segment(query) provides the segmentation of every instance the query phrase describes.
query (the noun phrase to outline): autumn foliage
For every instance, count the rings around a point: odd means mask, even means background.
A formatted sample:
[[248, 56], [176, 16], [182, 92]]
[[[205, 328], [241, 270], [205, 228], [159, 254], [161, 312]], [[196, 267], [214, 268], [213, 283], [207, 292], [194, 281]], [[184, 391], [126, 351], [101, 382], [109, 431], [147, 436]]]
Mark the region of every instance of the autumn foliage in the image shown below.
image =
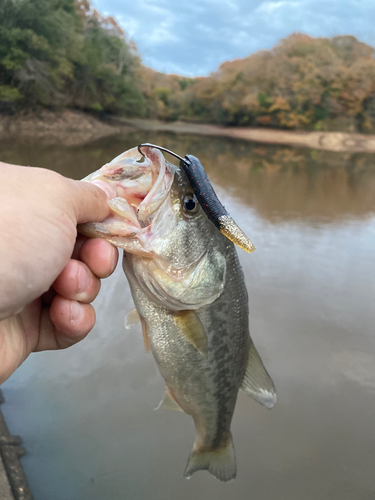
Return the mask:
[[245, 58], [222, 64], [217, 71], [205, 78], [186, 79], [176, 76], [159, 75], [159, 82], [155, 77], [150, 87], [150, 77], [145, 74], [142, 80], [148, 83], [144, 90], [148, 103], [148, 113], [161, 119], [177, 119], [215, 123], [227, 125], [264, 126], [293, 129], [325, 129], [370, 131], [375, 129], [375, 62], [372, 48], [351, 36], [339, 36], [332, 39], [322, 38], [317, 39], [301, 34], [292, 34], [271, 50], [260, 51]]
[[331, 130], [375, 132], [375, 62], [372, 48], [351, 36], [339, 36], [331, 39], [315, 38], [301, 34], [292, 34], [270, 50], [259, 51], [247, 57], [222, 64], [217, 71], [206, 77], [192, 78], [163, 74], [143, 66], [134, 43], [128, 39], [114, 18], [103, 16], [86, 0], [0, 0], [0, 113], [35, 106], [79, 108], [88, 111], [146, 117], [172, 121], [177, 120], [206, 122], [215, 124], [314, 130]]

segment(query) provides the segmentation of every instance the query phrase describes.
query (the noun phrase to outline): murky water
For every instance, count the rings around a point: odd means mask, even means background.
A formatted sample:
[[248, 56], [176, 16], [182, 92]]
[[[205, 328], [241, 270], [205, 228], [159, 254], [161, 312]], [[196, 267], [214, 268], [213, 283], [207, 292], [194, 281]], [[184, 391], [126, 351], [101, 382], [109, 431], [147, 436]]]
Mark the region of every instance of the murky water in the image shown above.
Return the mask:
[[140, 328], [124, 331], [123, 318], [132, 305], [128, 284], [120, 268], [103, 285], [100, 297], [96, 301], [97, 325], [86, 341], [66, 351], [34, 354], [3, 386], [6, 403], [2, 408], [11, 432], [23, 436], [27, 454], [22, 463], [36, 500], [115, 500], [236, 499], [273, 500], [362, 500], [375, 498], [375, 329], [375, 161], [371, 155], [343, 155], [312, 151], [259, 146], [232, 140], [156, 134], [133, 134], [74, 149], [28, 146], [0, 145], [0, 160], [47, 167], [79, 179], [126, 149], [143, 141], [155, 142], [181, 154], [190, 153], [201, 158], [225, 206], [258, 247], [254, 254], [240, 253], [249, 292], [251, 334], [277, 386], [278, 404], [270, 411], [240, 394], [232, 427], [237, 454], [238, 478], [230, 484], [221, 484], [206, 473], [196, 473], [189, 482], [181, 477], [195, 436], [191, 418], [175, 412], [153, 412], [163, 393], [163, 383], [151, 355], [145, 355]]

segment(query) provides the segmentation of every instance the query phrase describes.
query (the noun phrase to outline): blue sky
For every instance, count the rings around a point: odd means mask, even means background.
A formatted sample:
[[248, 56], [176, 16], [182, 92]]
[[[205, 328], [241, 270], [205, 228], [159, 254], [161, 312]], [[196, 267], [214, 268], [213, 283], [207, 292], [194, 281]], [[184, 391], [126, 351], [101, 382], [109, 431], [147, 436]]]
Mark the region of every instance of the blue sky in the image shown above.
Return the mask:
[[296, 31], [306, 33], [314, 37], [323, 36], [330, 37], [342, 34], [350, 34], [375, 47], [375, 0], [131, 0], [94, 0], [93, 4], [105, 15], [114, 15], [129, 37], [136, 42], [144, 64], [160, 71], [190, 76], [205, 75], [216, 70], [223, 61], [244, 57], [258, 50], [271, 48], [282, 38]]

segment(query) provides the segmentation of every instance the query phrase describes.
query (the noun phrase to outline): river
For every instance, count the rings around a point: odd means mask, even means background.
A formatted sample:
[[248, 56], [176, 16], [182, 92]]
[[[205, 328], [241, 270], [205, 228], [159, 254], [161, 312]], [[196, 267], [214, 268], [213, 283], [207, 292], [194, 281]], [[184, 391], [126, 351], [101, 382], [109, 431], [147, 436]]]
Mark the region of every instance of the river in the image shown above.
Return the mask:
[[164, 386], [151, 354], [145, 354], [140, 327], [126, 331], [123, 325], [125, 314], [133, 307], [129, 287], [119, 265], [113, 276], [103, 282], [100, 296], [96, 299], [97, 324], [86, 340], [68, 350], [33, 354], [2, 387], [7, 402], [1, 407], [11, 433], [21, 435], [28, 454], [21, 460], [35, 500], [193, 500], [354, 500], [375, 498], [375, 306], [375, 166], [372, 154], [336, 153], [259, 145], [232, 139], [138, 132], [122, 137], [111, 137], [83, 147], [68, 148], [9, 143], [0, 145], [0, 160], [49, 168], [79, 180], [125, 150], [147, 140], [181, 153], [199, 156], [223, 204], [258, 248], [252, 255], [239, 251], [249, 293], [251, 335], [277, 387], [278, 404], [270, 412], [243, 394], [239, 396], [232, 427], [237, 457], [238, 479], [223, 485], [204, 472], [197, 473], [188, 481], [181, 477], [195, 437], [191, 418], [177, 412], [154, 411], [163, 394]]

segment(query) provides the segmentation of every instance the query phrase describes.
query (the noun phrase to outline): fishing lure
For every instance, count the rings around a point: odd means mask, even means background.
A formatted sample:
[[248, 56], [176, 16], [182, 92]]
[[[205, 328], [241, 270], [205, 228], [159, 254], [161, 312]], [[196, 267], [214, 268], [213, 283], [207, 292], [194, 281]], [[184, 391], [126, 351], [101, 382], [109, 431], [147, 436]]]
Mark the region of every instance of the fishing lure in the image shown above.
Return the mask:
[[142, 147], [151, 147], [166, 152], [171, 155], [180, 160], [180, 167], [185, 173], [196, 197], [210, 221], [219, 229], [219, 231], [231, 241], [247, 252], [251, 253], [255, 250], [255, 246], [235, 222], [221, 203], [218, 198], [208, 178], [203, 166], [197, 157], [191, 155], [187, 155], [183, 158], [177, 154], [163, 147], [147, 143], [143, 143], [138, 146], [138, 151], [144, 156], [142, 152]]

